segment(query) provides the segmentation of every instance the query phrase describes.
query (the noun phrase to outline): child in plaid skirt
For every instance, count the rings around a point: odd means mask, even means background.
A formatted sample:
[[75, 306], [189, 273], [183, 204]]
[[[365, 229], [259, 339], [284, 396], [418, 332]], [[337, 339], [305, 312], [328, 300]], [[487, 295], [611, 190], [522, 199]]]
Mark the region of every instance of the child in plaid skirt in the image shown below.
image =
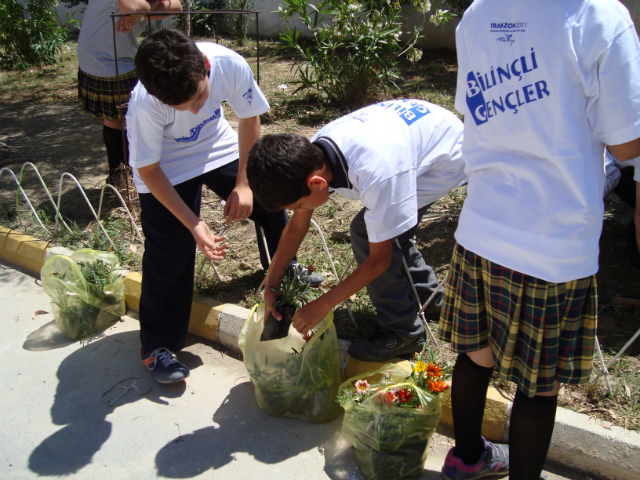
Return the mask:
[[[459, 66], [456, 107], [465, 117], [463, 156], [469, 178], [468, 195], [462, 209], [440, 323], [440, 335], [459, 354], [452, 379], [452, 403], [456, 447], [450, 450], [441, 473], [445, 480], [465, 480], [509, 474], [511, 479], [539, 480], [551, 439], [561, 383], [587, 383], [591, 370], [597, 322], [596, 274], [598, 267], [598, 243], [602, 227], [605, 146], [622, 162], [640, 155], [640, 43], [628, 11], [616, 0], [553, 2], [503, 0], [476, 0], [465, 13], [455, 33]], [[509, 428], [509, 447], [494, 445], [480, 435], [488, 384], [494, 370], [502, 377], [517, 384]]]
[[[111, 15], [121, 13], [136, 13], [172, 11], [182, 11], [180, 0], [92, 0], [85, 10], [82, 27], [78, 40], [78, 101], [82, 104], [84, 112], [95, 118], [103, 118], [103, 139], [106, 147], [109, 167], [109, 176], [106, 181], [114, 186], [121, 172], [120, 167], [127, 164], [123, 142], [127, 136], [122, 134], [124, 113], [119, 107], [127, 103], [138, 80], [135, 74], [133, 60], [138, 44], [137, 36], [141, 33], [144, 27], [143, 16], [119, 17], [116, 27], [117, 31], [116, 37], [118, 60], [118, 76], [116, 76], [115, 56]], [[152, 18], [167, 18], [164, 16]]]

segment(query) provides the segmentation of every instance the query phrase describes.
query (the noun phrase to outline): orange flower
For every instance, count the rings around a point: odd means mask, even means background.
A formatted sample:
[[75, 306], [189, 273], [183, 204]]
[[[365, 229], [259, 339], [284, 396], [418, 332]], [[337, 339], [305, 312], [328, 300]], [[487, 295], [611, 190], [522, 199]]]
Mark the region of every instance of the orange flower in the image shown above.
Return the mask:
[[427, 384], [430, 390], [434, 393], [440, 393], [445, 391], [449, 389], [450, 387], [449, 385], [442, 381], [436, 380], [429, 380], [428, 379]]
[[426, 375], [430, 377], [440, 378], [442, 374], [442, 368], [438, 365], [432, 362], [429, 362], [426, 369]]

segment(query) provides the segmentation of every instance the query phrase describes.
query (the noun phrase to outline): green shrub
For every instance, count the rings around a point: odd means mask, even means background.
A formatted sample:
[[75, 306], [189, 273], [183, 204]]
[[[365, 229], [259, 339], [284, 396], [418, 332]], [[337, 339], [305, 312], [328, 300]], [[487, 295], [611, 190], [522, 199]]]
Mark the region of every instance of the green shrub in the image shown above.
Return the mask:
[[[426, 16], [431, 8], [429, 0], [410, 0], [405, 3], [411, 5], [423, 14], [423, 22], [408, 34], [408, 40], [403, 43], [400, 38], [405, 17], [399, 0], [368, 0], [356, 1], [322, 0], [315, 5], [308, 0], [284, 0], [278, 11], [287, 22], [295, 15], [300, 18], [310, 32], [310, 38], [304, 42], [300, 37], [300, 32], [286, 27], [285, 33], [280, 36], [280, 47], [286, 49], [292, 49], [298, 53], [294, 68], [299, 86], [297, 90], [314, 89], [328, 102], [336, 102], [349, 107], [358, 107], [370, 102], [378, 91], [397, 88], [397, 65], [403, 55], [414, 63], [421, 58], [422, 52], [414, 47], [421, 34]], [[446, 22], [451, 16], [450, 12], [440, 10], [437, 16], [431, 15], [431, 21]]]
[[[69, 33], [66, 27], [58, 23], [58, 18], [55, 8], [58, 0], [30, 0], [25, 7], [16, 0], [1, 0], [0, 5], [0, 67], [12, 69], [25, 69], [30, 66], [54, 63], [60, 53]], [[67, 15], [67, 20], [65, 24], [77, 22]]]
[[471, 4], [474, 0], [442, 0], [441, 3], [446, 6], [450, 8], [451, 12], [457, 16], [461, 16]]
[[[230, 32], [237, 45], [241, 48], [246, 43], [249, 23], [254, 20], [252, 15], [230, 14], [227, 23]], [[228, 0], [228, 8], [232, 10], [252, 10], [254, 6], [253, 0]]]
[[[191, 16], [192, 37], [212, 37], [215, 35], [216, 23], [220, 19], [221, 15], [213, 15], [200, 14]], [[190, 0], [190, 11], [195, 12], [207, 10], [217, 10], [225, 8], [225, 0]], [[178, 15], [176, 22], [176, 27], [185, 31], [185, 24], [187, 17], [186, 15]], [[186, 11], [186, 2], [182, 0], [183, 11]]]

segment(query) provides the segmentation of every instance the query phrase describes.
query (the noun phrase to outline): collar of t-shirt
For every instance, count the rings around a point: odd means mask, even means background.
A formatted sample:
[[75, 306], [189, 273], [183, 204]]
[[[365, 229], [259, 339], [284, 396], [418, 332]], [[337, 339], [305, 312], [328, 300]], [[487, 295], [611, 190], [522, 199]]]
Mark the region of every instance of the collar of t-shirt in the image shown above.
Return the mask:
[[329, 188], [333, 189], [342, 188], [351, 189], [353, 186], [348, 177], [348, 166], [344, 155], [334, 141], [327, 137], [320, 137], [312, 143], [321, 149], [324, 155], [325, 160], [328, 162], [333, 174], [333, 179], [329, 184]]

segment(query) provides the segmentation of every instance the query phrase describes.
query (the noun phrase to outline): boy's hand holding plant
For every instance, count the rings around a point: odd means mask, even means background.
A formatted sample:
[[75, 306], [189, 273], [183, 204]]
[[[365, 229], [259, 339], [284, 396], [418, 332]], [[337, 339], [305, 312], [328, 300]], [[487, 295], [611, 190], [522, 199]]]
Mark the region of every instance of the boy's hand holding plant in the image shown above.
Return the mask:
[[[284, 270], [285, 275], [280, 278], [281, 282], [280, 290], [272, 286], [265, 290], [265, 305], [271, 305], [270, 312], [266, 317], [264, 330], [261, 336], [261, 341], [277, 339], [286, 337], [294, 316], [309, 300], [308, 296], [310, 293], [310, 282], [301, 280], [302, 267], [295, 263]], [[313, 271], [313, 267], [309, 265], [309, 271]], [[305, 335], [309, 333], [310, 328], [304, 332]], [[313, 325], [314, 326], [318, 324], [323, 317]], [[297, 330], [302, 333], [300, 329]]]
[[319, 324], [332, 308], [332, 306], [323, 305], [323, 296], [303, 306], [296, 311], [292, 321], [294, 328], [300, 333], [306, 336], [314, 328]]

